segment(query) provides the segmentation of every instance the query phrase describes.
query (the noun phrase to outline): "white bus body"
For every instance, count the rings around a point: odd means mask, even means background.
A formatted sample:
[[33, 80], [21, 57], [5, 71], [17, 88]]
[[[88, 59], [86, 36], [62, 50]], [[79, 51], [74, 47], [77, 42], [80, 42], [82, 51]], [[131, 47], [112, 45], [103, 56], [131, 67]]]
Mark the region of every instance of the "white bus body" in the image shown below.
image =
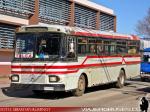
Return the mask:
[[[14, 86], [21, 85], [25, 85], [25, 86], [29, 85], [33, 90], [39, 91], [43, 90], [56, 91], [74, 91], [75, 95], [79, 96], [83, 94], [86, 87], [90, 87], [102, 84], [110, 83], [115, 82], [120, 83], [119, 87], [122, 87], [125, 79], [134, 77], [140, 74], [140, 63], [141, 59], [139, 54], [137, 52], [132, 54], [128, 51], [126, 52], [130, 54], [110, 55], [106, 55], [94, 53], [92, 55], [87, 53], [88, 54], [80, 55], [79, 50], [78, 39], [73, 45], [69, 44], [73, 48], [68, 47], [69, 50], [73, 49], [73, 52], [77, 52], [76, 53], [73, 60], [67, 60], [63, 61], [59, 60], [46, 60], [42, 59], [36, 60], [27, 60], [34, 54], [30, 52], [27, 53], [17, 54], [15, 49], [15, 58], [12, 62], [12, 67], [11, 84]], [[35, 32], [39, 34], [43, 32], [42, 30], [38, 31], [39, 30], [35, 28], [40, 28], [44, 27], [49, 28], [47, 32], [51, 33], [52, 32], [56, 32], [54, 33], [60, 32], [64, 34], [69, 38], [72, 36], [75, 38], [89, 38], [87, 37], [95, 38], [99, 38], [103, 37], [104, 41], [110, 40], [114, 42], [118, 40], [133, 41], [139, 43], [139, 39], [135, 36], [112, 33], [103, 32], [92, 30], [62, 26], [54, 25], [50, 25], [48, 26], [33, 26], [21, 27], [18, 32], [18, 33], [22, 34], [27, 33], [31, 33]], [[26, 28], [31, 28], [30, 30], [26, 31]], [[123, 77], [120, 76], [122, 71]], [[24, 61], [25, 57], [27, 59]], [[98, 44], [96, 47], [98, 48]], [[83, 76], [84, 78], [80, 77]], [[80, 78], [82, 79], [79, 81]]]

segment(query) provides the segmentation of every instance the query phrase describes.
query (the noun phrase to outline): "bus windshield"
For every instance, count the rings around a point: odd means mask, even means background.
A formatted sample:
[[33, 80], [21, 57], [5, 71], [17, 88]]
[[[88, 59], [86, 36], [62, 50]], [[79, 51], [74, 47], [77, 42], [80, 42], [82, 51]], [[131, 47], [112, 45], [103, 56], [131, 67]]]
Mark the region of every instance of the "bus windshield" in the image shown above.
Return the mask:
[[143, 62], [148, 63], [146, 62], [150, 62], [150, 54], [149, 56], [150, 53], [146, 52], [145, 54], [144, 52], [143, 58]]
[[59, 58], [61, 49], [62, 48], [61, 45], [62, 37], [61, 39], [61, 34], [44, 33], [18, 33], [16, 36], [16, 43], [15, 58], [18, 59], [44, 59]]

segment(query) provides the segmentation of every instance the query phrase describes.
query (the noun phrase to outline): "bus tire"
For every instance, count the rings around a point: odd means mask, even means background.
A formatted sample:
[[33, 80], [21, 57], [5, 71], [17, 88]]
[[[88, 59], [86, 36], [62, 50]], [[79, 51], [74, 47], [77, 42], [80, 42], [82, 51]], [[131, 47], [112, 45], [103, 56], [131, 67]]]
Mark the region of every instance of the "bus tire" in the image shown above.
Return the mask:
[[74, 96], [82, 96], [84, 94], [86, 85], [85, 76], [83, 75], [82, 74], [79, 78], [78, 82], [78, 86], [77, 89], [76, 89], [72, 92]]
[[32, 90], [32, 91], [35, 95], [40, 96], [44, 93], [44, 90]]
[[119, 75], [116, 85], [117, 88], [123, 88], [125, 84], [125, 73], [122, 69], [119, 74]]

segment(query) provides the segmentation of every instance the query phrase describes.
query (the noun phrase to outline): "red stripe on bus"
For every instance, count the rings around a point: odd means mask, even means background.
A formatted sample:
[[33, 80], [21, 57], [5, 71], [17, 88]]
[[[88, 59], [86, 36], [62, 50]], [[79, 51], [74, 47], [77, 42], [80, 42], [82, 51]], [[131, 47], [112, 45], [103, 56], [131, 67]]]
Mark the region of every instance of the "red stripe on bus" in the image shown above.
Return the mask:
[[[101, 59], [106, 58], [114, 58], [112, 57], [116, 58], [114, 57], [119, 58], [119, 57], [122, 58], [122, 56], [87, 56], [84, 61], [83, 61], [81, 65], [75, 65], [61, 66], [56, 66], [58, 65], [54, 66], [46, 66], [48, 65], [40, 66], [28, 66], [16, 65], [12, 65], [11, 68], [16, 68], [29, 69], [29, 68], [34, 69], [34, 68], [37, 69], [71, 69], [78, 68], [82, 68], [84, 64], [88, 59], [97, 58], [103, 58]], [[126, 62], [124, 58], [137, 57], [141, 57], [138, 55], [136, 56], [127, 56], [123, 57], [123, 59], [126, 64]], [[104, 65], [107, 64], [112, 64], [117, 62], [112, 62], [110, 63], [104, 63]], [[101, 64], [103, 64], [102, 62]]]
[[[44, 71], [39, 72], [25, 71], [12, 71], [13, 74], [64, 74], [75, 73], [79, 71], [79, 69], [78, 70], [70, 71], [66, 71], [52, 72], [44, 72], [46, 71], [42, 72]], [[93, 64], [79, 65], [73, 67], [75, 68], [80, 68], [80, 69], [88, 67], [96, 67], [105, 66], [109, 66], [118, 65], [119, 63], [119, 65], [123, 63], [121, 62], [117, 62], [113, 63], [105, 63], [97, 64]], [[59, 67], [64, 67], [62, 68], [67, 67], [65, 66], [61, 66]], [[70, 66], [67, 66], [68, 67], [70, 68]], [[32, 66], [29, 67], [32, 68]]]
[[[18, 68], [27, 69], [31, 68], [29, 69], [76, 69], [89, 67], [104, 66], [119, 65], [123, 64], [121, 63], [123, 62], [112, 62], [110, 63], [104, 63], [92, 64], [78, 65], [63, 66], [45, 66], [47, 67], [43, 66], [12, 66], [12, 68], [16, 68], [17, 69]], [[132, 61], [128, 62], [124, 62], [127, 64], [134, 64], [142, 62], [140, 61]]]
[[142, 56], [138, 55], [126, 55], [128, 56], [124, 56], [124, 58], [135, 58], [139, 57], [140, 58]]
[[119, 35], [121, 36], [116, 35], [112, 35], [98, 34], [94, 33], [96, 34], [92, 33], [84, 32], [75, 32], [74, 35], [87, 36], [100, 37], [108, 38], [119, 39], [124, 39], [135, 40], [139, 40], [139, 38], [137, 36], [131, 35], [133, 37], [127, 36], [123, 36]]
[[130, 62], [126, 62], [127, 65], [136, 64], [138, 64], [142, 62], [140, 61], [132, 61]]
[[121, 56], [87, 56], [88, 60], [90, 58], [103, 58], [101, 59], [106, 58], [116, 58], [114, 57], [119, 58], [117, 57], [124, 58]]
[[[83, 68], [89, 65], [93, 65], [91, 66], [98, 65], [111, 65], [112, 64], [113, 65], [118, 64], [122, 64], [122, 62], [110, 62], [112, 63], [107, 63], [93, 64], [87, 64], [83, 65], [85, 64], [79, 65], [75, 65], [61, 66], [27, 66], [17, 65], [13, 65], [11, 66], [12, 70], [14, 68], [18, 69], [16, 68], [27, 69], [72, 69], [79, 68]], [[130, 64], [139, 63], [142, 61], [132, 61], [128, 62], [124, 60], [121, 60], [125, 62], [125, 64]]]
[[39, 72], [25, 71], [13, 71], [10, 73], [15, 74], [63, 74], [76, 73], [78, 70], [74, 71], [67, 71], [53, 72]]
[[[43, 72], [39, 72], [25, 71], [12, 71], [13, 74], [18, 74], [16, 73], [21, 74], [63, 74], [76, 73], [80, 70], [78, 69], [79, 70], [66, 71], [52, 72], [45, 72], [41, 71]], [[121, 62], [116, 62], [114, 63], [106, 63], [96, 64], [92, 64], [80, 65], [74, 66], [74, 70], [75, 68], [79, 68], [80, 66], [80, 69], [88, 67], [101, 67], [105, 66], [106, 67], [111, 66], [120, 65], [123, 63]], [[126, 62], [127, 66], [129, 64], [138, 64], [141, 62], [139, 61], [132, 61], [130, 62]], [[67, 66], [62, 66], [65, 67]], [[68, 65], [67, 67], [69, 67]]]
[[17, 66], [13, 66], [12, 64], [12, 68], [16, 68], [29, 69], [29, 68], [32, 69], [75, 69], [88, 67], [97, 66], [102, 66], [107, 65], [105, 66], [111, 65], [115, 65], [122, 64], [122, 62], [112, 62], [110, 63], [104, 63], [92, 64], [78, 65], [63, 66], [19, 66], [21, 65]]

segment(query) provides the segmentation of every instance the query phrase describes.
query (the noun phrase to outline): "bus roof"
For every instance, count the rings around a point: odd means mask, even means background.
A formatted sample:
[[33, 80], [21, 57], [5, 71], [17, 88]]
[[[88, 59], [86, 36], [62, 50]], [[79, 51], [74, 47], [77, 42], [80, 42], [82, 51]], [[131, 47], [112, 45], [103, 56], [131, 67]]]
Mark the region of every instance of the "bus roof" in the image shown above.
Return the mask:
[[[135, 40], [140, 40], [140, 38], [139, 37], [135, 35], [131, 35], [123, 34], [112, 32], [108, 32], [96, 30], [82, 28], [76, 27], [65, 26], [59, 25], [49, 25], [43, 24], [45, 25], [33, 25], [23, 26], [19, 28], [18, 32], [39, 32], [37, 31], [44, 32], [59, 32], [72, 35], [80, 36], [101, 37], [105, 38], [120, 39]], [[30, 30], [25, 30], [28, 28]]]

